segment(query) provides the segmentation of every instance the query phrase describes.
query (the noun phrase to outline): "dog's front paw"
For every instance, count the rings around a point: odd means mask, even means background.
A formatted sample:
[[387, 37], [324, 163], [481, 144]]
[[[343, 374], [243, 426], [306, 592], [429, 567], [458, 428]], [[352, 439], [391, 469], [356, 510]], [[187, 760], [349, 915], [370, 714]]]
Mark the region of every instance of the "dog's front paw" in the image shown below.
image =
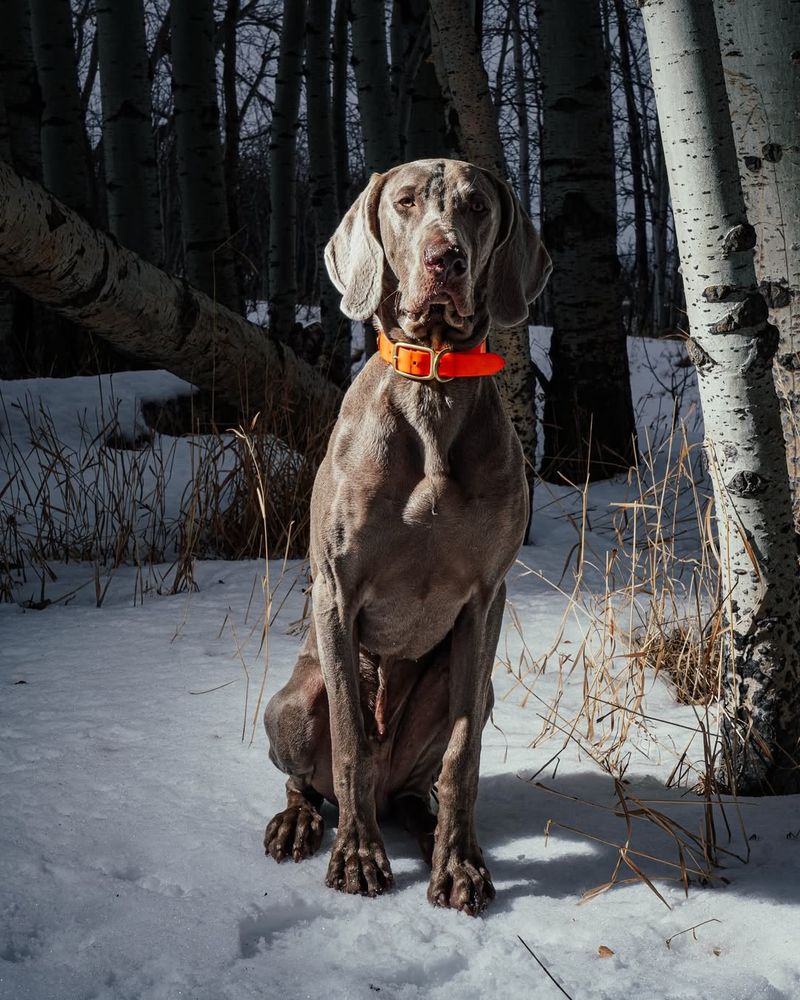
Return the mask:
[[324, 822], [318, 811], [309, 804], [291, 806], [277, 814], [267, 825], [264, 838], [265, 853], [269, 854], [279, 863], [289, 857], [297, 862], [314, 854], [321, 844], [324, 830]]
[[495, 890], [489, 873], [483, 862], [480, 849], [466, 857], [455, 854], [438, 863], [434, 855], [433, 870], [427, 894], [429, 902], [436, 906], [451, 908], [461, 911], [471, 916], [477, 916], [495, 896]]
[[393, 886], [393, 877], [390, 865], [379, 833], [371, 835], [354, 831], [348, 832], [340, 829], [335, 841], [326, 878], [326, 884], [330, 887], [347, 893], [366, 895], [372, 897], [381, 894]]

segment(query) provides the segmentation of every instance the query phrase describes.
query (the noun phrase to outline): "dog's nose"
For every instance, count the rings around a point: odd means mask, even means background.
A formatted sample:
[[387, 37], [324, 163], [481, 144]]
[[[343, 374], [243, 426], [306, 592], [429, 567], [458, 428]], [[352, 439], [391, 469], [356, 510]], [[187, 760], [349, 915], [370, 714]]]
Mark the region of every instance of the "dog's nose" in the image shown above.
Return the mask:
[[426, 246], [424, 252], [424, 260], [426, 268], [440, 280], [445, 282], [451, 279], [461, 278], [466, 274], [467, 266], [465, 253], [459, 246], [448, 243], [433, 243]]

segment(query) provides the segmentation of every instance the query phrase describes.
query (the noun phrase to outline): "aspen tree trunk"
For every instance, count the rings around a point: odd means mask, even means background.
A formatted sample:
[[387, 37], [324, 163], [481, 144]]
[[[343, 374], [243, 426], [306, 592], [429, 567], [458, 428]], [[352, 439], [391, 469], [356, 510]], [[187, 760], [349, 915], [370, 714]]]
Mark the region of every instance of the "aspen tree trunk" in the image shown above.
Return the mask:
[[34, 182], [22, 178], [7, 165], [0, 162], [0, 277], [133, 356], [166, 368], [238, 408], [244, 414], [284, 412], [291, 444], [301, 450], [319, 443], [318, 437], [334, 414], [342, 394], [267, 330], [253, 325], [178, 278], [168, 275], [86, 222]]
[[714, 18], [713, 0], [646, 0], [642, 4], [683, 272], [691, 333], [691, 355], [697, 368], [706, 433], [705, 445], [714, 488], [726, 606], [733, 634], [725, 692], [724, 743], [729, 769], [720, 779], [741, 794], [799, 792], [800, 780], [800, 579], [778, 399], [772, 377], [772, 360], [778, 345], [778, 333], [768, 321], [768, 308], [757, 286], [753, 255], [757, 237], [745, 211]]
[[367, 174], [385, 171], [402, 161], [391, 92], [387, 60], [385, 11], [383, 3], [375, 0], [351, 0], [352, 63], [356, 80]]
[[239, 300], [236, 286], [227, 209], [216, 84], [213, 0], [172, 0], [170, 11], [172, 35], [172, 78], [181, 216], [186, 276], [189, 282], [229, 308], [237, 308]]
[[350, 175], [347, 130], [347, 77], [348, 55], [348, 22], [349, 0], [335, 0], [332, 46], [332, 124], [337, 192], [337, 203], [342, 214], [350, 204], [349, 190], [350, 184]]
[[633, 199], [635, 250], [632, 312], [632, 328], [639, 334], [643, 333], [648, 316], [650, 277], [649, 270], [646, 203], [644, 183], [644, 162], [642, 133], [635, 94], [632, 63], [635, 57], [631, 51], [628, 17], [623, 0], [614, 0], [617, 24], [621, 74], [628, 122], [628, 139]]
[[225, 143], [224, 148], [224, 172], [229, 226], [232, 233], [236, 234], [239, 229], [239, 212], [238, 203], [239, 171], [240, 121], [236, 84], [237, 70], [237, 32], [241, 9], [240, 0], [227, 0], [223, 24], [223, 64], [224, 126]]
[[70, 0], [31, 0], [31, 20], [34, 49], [43, 103], [41, 127], [41, 143], [44, 183], [57, 197], [89, 218], [93, 217], [90, 181], [87, 173], [86, 138], [78, 81]]
[[530, 142], [528, 112], [523, 59], [522, 32], [520, 19], [519, 0], [511, 0], [509, 11], [514, 59], [514, 73], [516, 112], [518, 122], [519, 176], [519, 189], [521, 202], [527, 213], [531, 212]]
[[[14, 294], [12, 288], [0, 280], [0, 377], [8, 377], [19, 373], [15, 372], [14, 358], [15, 354], [13, 340]], [[11, 162], [11, 151], [8, 122], [2, 85], [0, 79], [0, 161]]]
[[299, 118], [305, 22], [305, 4], [300, 0], [285, 0], [270, 138], [269, 158], [270, 214], [269, 266], [270, 327], [276, 335], [287, 338], [294, 324], [297, 298], [297, 241], [296, 146]]
[[446, 140], [445, 105], [432, 58], [428, 0], [394, 0], [391, 29], [392, 86], [401, 145], [400, 156], [403, 160], [443, 157], [450, 155]]
[[42, 180], [41, 142], [40, 137], [42, 109], [42, 98], [33, 51], [28, 0], [5, 0], [3, 7], [3, 21], [0, 33], [0, 86], [4, 94], [10, 148], [13, 166], [23, 175], [38, 180]]
[[784, 429], [794, 501], [795, 521], [800, 527], [800, 2], [796, 0], [749, 0], [747, 4], [716, 0], [715, 6], [741, 179], [749, 220], [756, 230], [755, 267], [759, 283], [770, 309], [770, 319], [778, 329], [780, 338], [774, 373], [778, 390], [784, 404]]
[[306, 31], [307, 57], [306, 101], [309, 156], [309, 180], [311, 191], [311, 204], [315, 221], [317, 279], [319, 284], [320, 318], [323, 331], [323, 346], [320, 366], [337, 385], [345, 385], [349, 382], [350, 362], [350, 345], [349, 326], [339, 312], [339, 294], [329, 279], [324, 261], [324, 248], [337, 226], [340, 212], [337, 202], [333, 141], [330, 78], [331, 61], [330, 56], [331, 0], [308, 0]]
[[121, 243], [158, 266], [163, 260], [162, 231], [151, 110], [151, 84], [142, 0], [98, 0], [96, 11], [103, 121], [103, 145], [109, 228]]
[[539, 52], [543, 91], [542, 197], [544, 241], [554, 263], [549, 293], [554, 327], [550, 349], [552, 376], [546, 389], [544, 455], [541, 474], [547, 480], [578, 482], [587, 477], [600, 480], [623, 472], [636, 463], [635, 429], [625, 331], [623, 326], [616, 240], [616, 193], [608, 76], [598, 0], [543, 0], [539, 5]]
[[[506, 177], [504, 157], [486, 72], [482, 63], [476, 33], [469, 28], [473, 12], [467, 0], [430, 0], [435, 65], [448, 106], [449, 123], [455, 134], [462, 156], [483, 168], [491, 170], [501, 177]], [[523, 447], [528, 482], [532, 497], [535, 474], [536, 430], [534, 395], [534, 377], [530, 354], [530, 343], [527, 323], [515, 328], [492, 331], [492, 347], [504, 356], [507, 364], [498, 377], [498, 385], [505, 407]]]

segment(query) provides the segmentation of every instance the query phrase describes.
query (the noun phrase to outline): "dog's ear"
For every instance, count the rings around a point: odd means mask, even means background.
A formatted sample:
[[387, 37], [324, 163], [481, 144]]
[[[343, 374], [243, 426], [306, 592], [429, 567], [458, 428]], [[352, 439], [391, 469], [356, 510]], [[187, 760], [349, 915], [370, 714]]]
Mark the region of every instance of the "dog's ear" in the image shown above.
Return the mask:
[[544, 288], [552, 269], [552, 262], [539, 236], [509, 185], [492, 174], [502, 205], [500, 229], [489, 266], [487, 286], [487, 308], [492, 321], [500, 327], [508, 328], [523, 322], [528, 316], [528, 304], [534, 301]]
[[349, 318], [355, 320], [369, 320], [377, 309], [381, 298], [385, 257], [378, 224], [378, 205], [385, 175], [376, 173], [372, 175], [368, 185], [351, 206], [325, 248], [325, 263], [332, 282], [342, 294], [341, 311]]

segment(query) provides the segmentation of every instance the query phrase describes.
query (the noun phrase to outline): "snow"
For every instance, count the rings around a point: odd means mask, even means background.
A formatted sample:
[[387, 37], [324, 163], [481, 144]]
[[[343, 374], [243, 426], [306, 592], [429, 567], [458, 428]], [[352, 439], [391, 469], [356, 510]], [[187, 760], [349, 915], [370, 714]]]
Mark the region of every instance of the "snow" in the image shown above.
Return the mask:
[[[322, 884], [336, 818], [328, 806], [323, 850], [298, 866], [265, 859], [261, 842], [265, 821], [282, 806], [283, 776], [270, 764], [256, 708], [263, 679], [267, 699], [290, 675], [300, 639], [293, 626], [303, 614], [304, 565], [268, 565], [273, 614], [266, 665], [260, 642], [264, 611], [261, 563], [199, 562], [196, 593], [138, 598], [135, 568], [118, 569], [98, 610], [87, 565], [53, 565], [49, 606], [40, 611], [0, 604], [0, 996], [4, 1000], [248, 1000], [252, 998], [387, 998], [391, 1000], [563, 996], [522, 943], [532, 950], [570, 997], [581, 998], [709, 998], [787, 1000], [800, 995], [797, 929], [800, 912], [800, 814], [796, 797], [750, 800], [726, 807], [730, 843], [717, 807], [718, 842], [749, 862], [730, 857], [711, 888], [668, 881], [677, 851], [652, 823], [635, 819], [631, 847], [663, 862], [640, 861], [664, 901], [639, 880], [581, 902], [582, 894], [610, 880], [622, 844], [626, 822], [615, 814], [614, 782], [586, 752], [557, 732], [531, 747], [559, 690], [565, 718], [581, 703], [583, 678], [579, 669], [558, 671], [558, 658], [573, 656], [586, 626], [576, 614], [561, 625], [567, 601], [556, 585], [578, 537], [571, 519], [582, 503], [574, 489], [540, 486], [532, 539], [509, 576], [509, 598], [523, 636], [509, 613], [499, 651], [501, 662], [538, 661], [558, 642], [528, 696], [499, 661], [494, 721], [485, 731], [477, 825], [498, 896], [478, 920], [428, 906], [426, 868], [409, 837], [387, 824], [384, 829], [397, 887], [379, 899], [345, 897]], [[689, 790], [664, 787], [695, 718], [693, 709], [675, 704], [666, 682], [645, 678], [647, 720], [629, 739], [625, 790], [699, 831], [703, 802]], [[681, 347], [673, 342], [631, 343], [641, 435], [660, 438]], [[611, 507], [632, 489], [621, 480], [589, 489], [594, 561], [615, 544]], [[29, 383], [31, 398], [46, 398], [65, 436], [67, 415], [96, 401], [87, 388], [70, 381]], [[114, 386], [131, 414], [148, 373]], [[682, 404], [695, 438], [701, 433], [689, 377]]]

